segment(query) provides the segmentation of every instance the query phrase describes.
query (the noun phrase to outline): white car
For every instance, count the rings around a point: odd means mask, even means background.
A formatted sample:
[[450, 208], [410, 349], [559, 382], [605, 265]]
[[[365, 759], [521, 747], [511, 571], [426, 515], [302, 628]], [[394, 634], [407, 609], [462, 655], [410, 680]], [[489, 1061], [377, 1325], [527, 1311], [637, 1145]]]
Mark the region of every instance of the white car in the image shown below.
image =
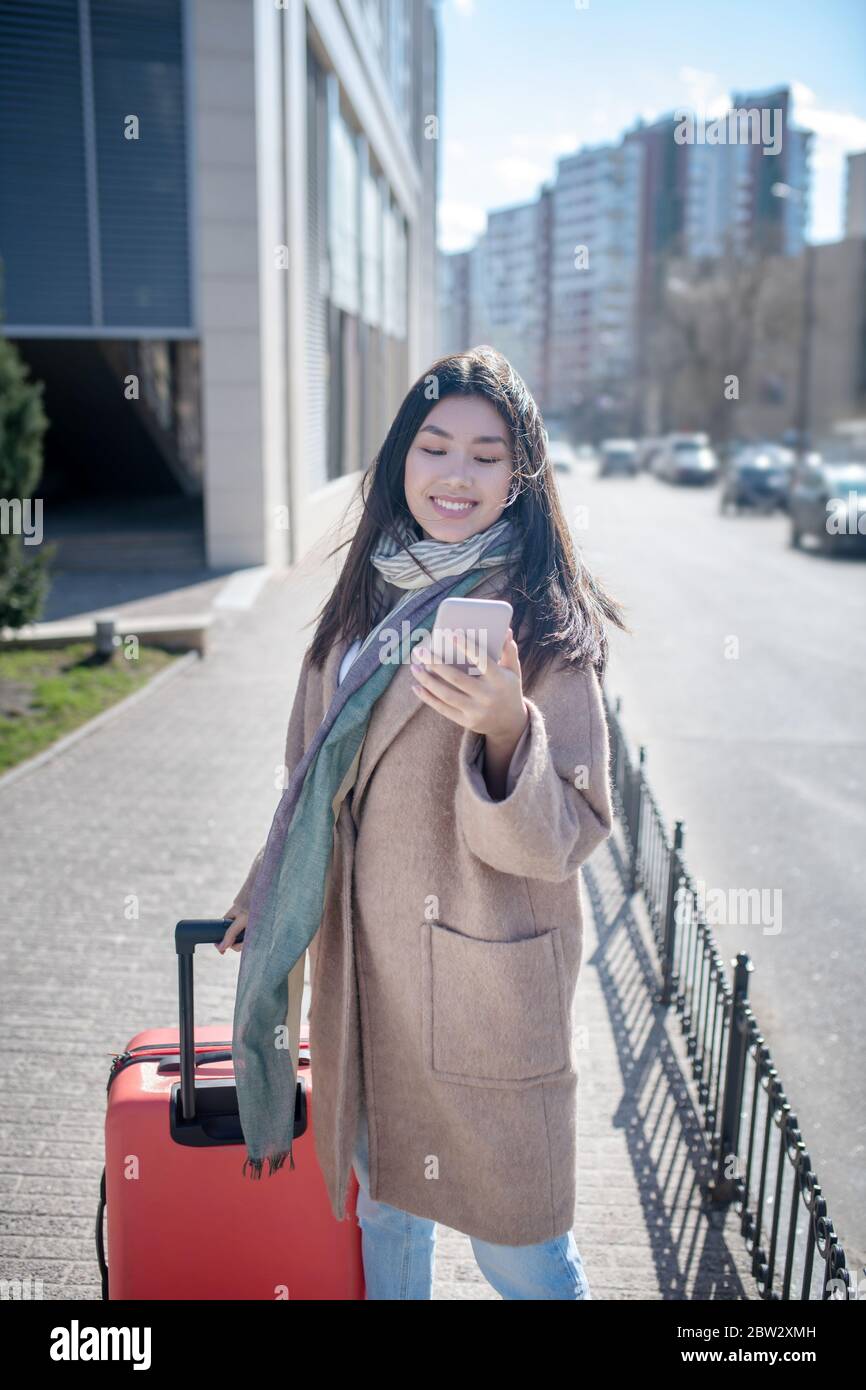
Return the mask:
[[552, 466], [556, 471], [571, 472], [576, 462], [576, 456], [573, 448], [567, 441], [561, 438], [549, 440], [547, 452]]
[[673, 483], [687, 483], [706, 484], [716, 482], [719, 472], [718, 458], [710, 445], [708, 436], [703, 433], [677, 433], [667, 437], [658, 453], [652, 459], [651, 470], [655, 476]]

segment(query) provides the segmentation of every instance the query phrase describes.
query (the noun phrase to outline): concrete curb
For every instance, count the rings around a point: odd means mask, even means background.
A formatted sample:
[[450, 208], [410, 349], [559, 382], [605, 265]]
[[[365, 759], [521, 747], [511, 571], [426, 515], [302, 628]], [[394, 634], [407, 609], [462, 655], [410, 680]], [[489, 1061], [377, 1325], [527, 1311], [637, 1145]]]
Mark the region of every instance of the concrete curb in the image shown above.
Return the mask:
[[64, 752], [71, 746], [96, 731], [104, 724], [125, 711], [132, 705], [144, 698], [192, 664], [202, 659], [198, 651], [192, 650], [179, 657], [170, 665], [151, 679], [147, 684], [114, 704], [58, 740], [49, 747], [0, 776], [0, 794], [11, 783], [36, 770], [45, 763]]
[[147, 637], [152, 645], [160, 645], [169, 650], [205, 652], [207, 634], [213, 622], [213, 615], [209, 613], [149, 617], [122, 614], [107, 608], [98, 618], [57, 620], [27, 625], [14, 632], [7, 628], [0, 629], [0, 650], [60, 648], [74, 642], [98, 640], [100, 621], [113, 622], [114, 633], [121, 639], [126, 636]]

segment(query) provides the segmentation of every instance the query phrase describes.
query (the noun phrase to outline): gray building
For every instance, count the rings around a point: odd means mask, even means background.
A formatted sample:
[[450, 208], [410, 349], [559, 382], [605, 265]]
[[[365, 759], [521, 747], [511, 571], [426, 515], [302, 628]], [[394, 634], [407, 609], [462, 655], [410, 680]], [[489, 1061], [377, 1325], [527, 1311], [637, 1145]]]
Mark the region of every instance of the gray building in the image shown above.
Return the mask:
[[845, 226], [845, 238], [866, 236], [866, 151], [847, 155], [846, 165]]
[[436, 350], [437, 17], [435, 0], [21, 0], [0, 7], [0, 254], [3, 276], [2, 326], [47, 388], [46, 538], [51, 539], [51, 519], [77, 512], [109, 527], [123, 517], [133, 541], [136, 522], [157, 543], [174, 527], [177, 559], [219, 566], [290, 563], [301, 558], [338, 514], [379, 445], [405, 389]]
[[638, 144], [624, 143], [589, 148], [558, 160], [556, 176], [550, 191], [549, 248], [550, 279], [548, 413], [567, 416], [577, 409], [590, 419], [609, 414], [611, 432], [625, 428], [632, 412], [632, 384], [636, 361], [641, 233], [641, 195], [643, 152]]
[[493, 211], [488, 215], [486, 230], [468, 257], [468, 303], [470, 308], [469, 339], [465, 346], [486, 341], [493, 344], [506, 356], [534, 393], [541, 393], [547, 334], [547, 268], [544, 254], [543, 205], [535, 201]]
[[832, 436], [841, 422], [858, 423], [862, 434], [866, 428], [866, 235], [847, 237], [837, 242], [817, 245], [814, 249], [815, 263], [813, 340], [810, 354], [809, 421], [812, 437], [818, 442]]
[[[735, 93], [723, 127], [726, 138], [721, 144], [700, 143], [684, 146], [686, 167], [682, 249], [687, 256], [713, 258], [728, 252], [736, 255], [752, 250], [768, 255], [798, 256], [803, 249], [809, 210], [808, 196], [810, 183], [809, 160], [812, 133], [795, 127], [790, 117], [791, 97], [787, 87], [766, 92]], [[794, 190], [794, 196], [778, 197], [778, 184]]]
[[438, 269], [438, 292], [439, 326], [438, 353], [443, 354], [463, 351], [472, 344], [470, 317], [469, 283], [471, 251], [440, 255], [437, 259]]

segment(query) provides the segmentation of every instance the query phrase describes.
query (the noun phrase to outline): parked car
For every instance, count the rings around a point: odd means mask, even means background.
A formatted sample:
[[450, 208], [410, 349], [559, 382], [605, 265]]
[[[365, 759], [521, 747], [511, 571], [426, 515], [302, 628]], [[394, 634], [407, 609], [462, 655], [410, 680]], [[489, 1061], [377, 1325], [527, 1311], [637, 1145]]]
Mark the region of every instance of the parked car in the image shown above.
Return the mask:
[[707, 435], [702, 433], [688, 434], [677, 433], [667, 437], [662, 447], [652, 460], [651, 471], [655, 476], [673, 483], [686, 483], [705, 484], [715, 482], [718, 476], [718, 460]]
[[789, 509], [791, 521], [790, 544], [798, 548], [805, 536], [813, 537], [825, 553], [835, 553], [841, 549], [866, 549], [866, 451], [861, 446], [833, 445], [822, 451], [808, 454], [794, 466], [789, 497]]
[[725, 474], [742, 451], [753, 448], [758, 444], [770, 441], [753, 440], [740, 436], [733, 436], [718, 444], [716, 451], [719, 464], [720, 476]]
[[549, 440], [547, 453], [553, 468], [557, 471], [570, 473], [576, 461], [575, 453], [571, 445], [565, 440], [561, 438]]
[[731, 509], [752, 508], [766, 512], [787, 507], [792, 471], [796, 457], [794, 451], [776, 443], [750, 445], [740, 449], [731, 460], [723, 476], [720, 498], [720, 511], [724, 513]]
[[598, 477], [610, 476], [617, 473], [623, 473], [634, 477], [638, 471], [637, 443], [631, 439], [609, 439], [601, 443], [598, 470]]
[[599, 459], [598, 449], [591, 443], [585, 442], [576, 446], [575, 453], [578, 463], [597, 467]]

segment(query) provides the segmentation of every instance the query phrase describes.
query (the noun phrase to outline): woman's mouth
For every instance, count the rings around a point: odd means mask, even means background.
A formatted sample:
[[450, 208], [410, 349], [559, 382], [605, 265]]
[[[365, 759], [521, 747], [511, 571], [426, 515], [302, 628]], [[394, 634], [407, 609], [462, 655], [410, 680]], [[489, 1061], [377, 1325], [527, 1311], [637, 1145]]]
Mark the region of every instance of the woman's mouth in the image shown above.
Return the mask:
[[456, 517], [466, 515], [474, 509], [478, 504], [476, 500], [468, 499], [452, 499], [445, 495], [441, 496], [434, 496], [430, 499], [437, 513], [444, 517]]

